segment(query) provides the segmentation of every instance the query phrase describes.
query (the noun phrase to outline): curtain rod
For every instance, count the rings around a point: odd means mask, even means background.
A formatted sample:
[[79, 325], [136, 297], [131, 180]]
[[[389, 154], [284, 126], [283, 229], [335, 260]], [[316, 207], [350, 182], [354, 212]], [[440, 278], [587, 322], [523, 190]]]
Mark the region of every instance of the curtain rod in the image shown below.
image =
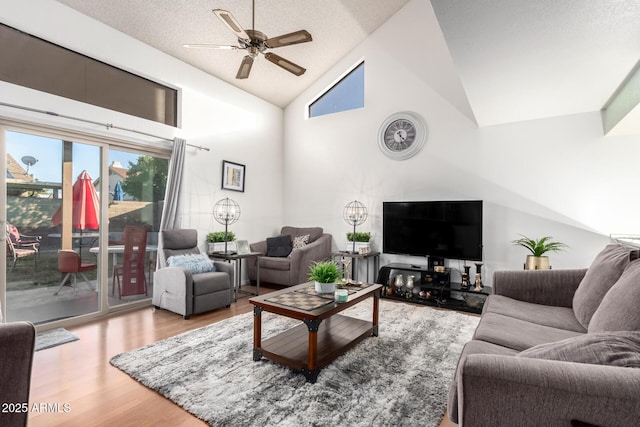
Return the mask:
[[[174, 140], [160, 136], [132, 129], [116, 126], [110, 123], [102, 123], [81, 118], [64, 115], [50, 111], [36, 109], [2, 102], [0, 102], [0, 106], [3, 106], [20, 109], [32, 112], [35, 112], [61, 118], [69, 119], [100, 126], [104, 126], [107, 130], [114, 129], [135, 133], [167, 141], [173, 143]], [[196, 148], [196, 149], [209, 151], [211, 150], [207, 147], [187, 143], [188, 146]]]

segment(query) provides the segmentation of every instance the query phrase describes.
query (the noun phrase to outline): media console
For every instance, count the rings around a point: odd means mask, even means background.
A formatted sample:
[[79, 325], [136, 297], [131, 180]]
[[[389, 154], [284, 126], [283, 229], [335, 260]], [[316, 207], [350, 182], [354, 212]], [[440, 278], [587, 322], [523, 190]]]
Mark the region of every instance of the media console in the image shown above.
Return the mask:
[[[426, 266], [411, 264], [393, 263], [383, 266], [379, 271], [377, 283], [383, 285], [382, 291], [382, 297], [391, 299], [423, 304], [461, 311], [476, 313], [481, 313], [485, 300], [492, 290], [486, 286], [479, 291], [475, 291], [473, 284], [467, 289], [462, 289], [461, 284], [456, 282], [451, 282], [451, 273], [449, 268], [442, 271], [436, 271]], [[410, 275], [414, 277], [409, 279]]]

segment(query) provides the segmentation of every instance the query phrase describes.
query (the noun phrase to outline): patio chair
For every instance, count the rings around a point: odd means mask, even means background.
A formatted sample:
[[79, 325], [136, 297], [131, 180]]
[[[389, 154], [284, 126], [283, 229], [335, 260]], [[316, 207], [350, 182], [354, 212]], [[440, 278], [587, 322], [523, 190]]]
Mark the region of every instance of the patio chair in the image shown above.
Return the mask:
[[31, 235], [25, 235], [21, 233], [17, 227], [12, 224], [7, 223], [6, 228], [6, 234], [10, 237], [12, 242], [15, 246], [19, 248], [23, 246], [28, 247], [35, 245], [39, 247], [41, 239], [41, 236]]
[[33, 256], [34, 260], [34, 267], [37, 268], [38, 257], [39, 251], [39, 243], [26, 244], [18, 245], [14, 244], [9, 233], [6, 236], [6, 256], [10, 263], [12, 262], [10, 270], [12, 272], [15, 268], [18, 260], [26, 257]]
[[126, 226], [123, 235], [124, 247], [124, 252], [122, 264], [114, 265], [113, 270], [112, 294], [115, 290], [116, 282], [118, 286], [118, 298], [120, 299], [124, 296], [147, 294], [147, 283], [145, 275], [145, 261], [146, 255], [147, 233], [146, 228], [142, 227]]
[[58, 253], [58, 271], [66, 274], [61, 282], [54, 295], [58, 295], [58, 294], [69, 278], [73, 275], [72, 280], [72, 286], [77, 295], [77, 275], [80, 275], [88, 285], [90, 289], [94, 291], [96, 290], [92, 285], [85, 272], [92, 271], [97, 269], [97, 264], [91, 263], [83, 263], [79, 254], [72, 250], [60, 250]]

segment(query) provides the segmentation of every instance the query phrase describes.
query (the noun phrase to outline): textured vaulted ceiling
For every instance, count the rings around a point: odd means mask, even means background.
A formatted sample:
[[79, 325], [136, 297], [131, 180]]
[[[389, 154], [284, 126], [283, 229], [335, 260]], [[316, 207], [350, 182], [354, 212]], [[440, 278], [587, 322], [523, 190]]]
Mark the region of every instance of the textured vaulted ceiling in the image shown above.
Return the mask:
[[214, 50], [197, 50], [183, 48], [184, 43], [203, 43], [237, 45], [237, 38], [211, 11], [216, 8], [230, 11], [245, 29], [251, 29], [252, 21], [251, 0], [58, 0], [59, 2], [240, 88], [281, 107], [285, 106], [403, 6], [407, 0], [255, 0], [255, 28], [272, 37], [303, 29], [311, 33], [313, 41], [309, 43], [278, 48], [271, 51], [307, 69], [303, 76], [297, 77], [283, 70], [261, 57], [254, 64], [249, 78], [245, 80], [235, 80], [236, 73], [246, 51]]
[[[483, 126], [596, 111], [614, 103], [612, 123], [625, 133], [640, 133], [640, 75], [630, 76], [640, 57], [640, 0], [413, 0], [427, 3], [425, 25], [438, 25], [455, 66], [457, 85], [461, 84], [477, 124]], [[271, 37], [302, 29], [309, 30], [314, 42], [274, 49], [276, 53], [306, 68], [306, 74], [297, 78], [260, 57], [247, 80], [236, 80], [235, 76], [245, 51], [184, 49], [183, 43], [236, 44], [235, 36], [210, 11], [215, 8], [229, 10], [246, 29], [251, 27], [251, 0], [57, 0], [114, 28], [272, 103], [284, 107], [346, 54], [406, 4], [409, 0], [256, 0], [255, 27]], [[420, 35], [430, 33], [417, 26], [415, 40], [407, 40], [419, 49]], [[626, 80], [631, 82], [619, 95], [619, 89]]]

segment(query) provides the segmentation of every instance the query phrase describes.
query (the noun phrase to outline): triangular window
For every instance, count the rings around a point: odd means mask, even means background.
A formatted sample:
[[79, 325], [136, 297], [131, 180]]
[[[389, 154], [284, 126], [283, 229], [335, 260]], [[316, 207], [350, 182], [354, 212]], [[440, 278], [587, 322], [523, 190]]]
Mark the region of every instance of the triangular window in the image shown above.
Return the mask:
[[360, 62], [354, 69], [332, 86], [313, 102], [309, 106], [309, 117], [315, 117], [364, 107], [364, 62]]

